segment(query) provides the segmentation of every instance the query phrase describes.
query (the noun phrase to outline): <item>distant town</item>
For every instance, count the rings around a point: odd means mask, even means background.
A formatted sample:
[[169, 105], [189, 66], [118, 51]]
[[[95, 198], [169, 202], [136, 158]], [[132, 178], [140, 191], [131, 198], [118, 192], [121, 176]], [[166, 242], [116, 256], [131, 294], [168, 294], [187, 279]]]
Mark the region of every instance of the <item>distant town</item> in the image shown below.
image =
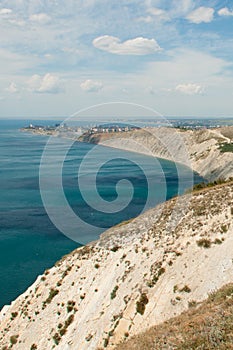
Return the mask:
[[49, 125], [40, 125], [28, 124], [30, 125], [23, 128], [24, 129], [32, 130], [45, 131], [59, 131], [57, 130], [64, 131], [79, 131], [84, 128], [78, 127], [71, 127], [66, 124], [67, 123], [59, 124], [61, 123], [56, 123], [56, 124], [51, 126]]
[[96, 126], [91, 128], [87, 131], [89, 134], [100, 133], [109, 133], [126, 132], [135, 130], [140, 129], [140, 127], [127, 125], [123, 126], [115, 125], [105, 125], [103, 126], [99, 125], [101, 126]]
[[79, 137], [80, 135], [88, 131], [88, 129], [83, 127], [79, 127], [69, 126], [65, 123], [61, 124], [57, 123], [54, 125], [38, 125], [30, 124], [27, 126], [20, 129], [21, 131], [25, 132], [29, 132], [42, 135], [53, 136], [75, 138]]
[[[222, 119], [212, 118], [207, 119], [185, 118], [174, 118], [166, 121], [166, 119], [162, 120], [143, 119], [136, 121], [131, 121], [132, 124], [123, 121], [117, 124], [113, 123], [107, 123], [100, 125], [95, 125], [77, 126], [69, 126], [65, 123], [57, 123], [54, 125], [39, 125], [30, 123], [28, 126], [21, 128], [21, 131], [27, 131], [38, 134], [45, 135], [50, 135], [63, 137], [76, 138], [83, 134], [113, 133], [117, 133], [133, 131], [141, 128], [156, 127], [172, 127], [184, 130], [188, 130], [207, 129], [216, 128], [224, 126], [229, 126], [233, 125], [233, 119], [231, 118]], [[138, 126], [133, 125], [134, 123]]]
[[64, 123], [65, 124], [56, 124], [51, 126], [47, 126], [30, 124], [27, 126], [21, 129], [21, 131], [29, 131], [33, 133], [43, 134], [48, 135], [52, 135], [61, 136], [68, 133], [73, 135], [74, 136], [78, 136], [84, 133], [90, 134], [101, 133], [113, 133], [126, 132], [135, 130], [140, 129], [140, 127], [127, 125], [116, 125], [114, 124], [110, 125], [110, 124], [91, 127], [84, 127], [68, 126], [68, 125]]

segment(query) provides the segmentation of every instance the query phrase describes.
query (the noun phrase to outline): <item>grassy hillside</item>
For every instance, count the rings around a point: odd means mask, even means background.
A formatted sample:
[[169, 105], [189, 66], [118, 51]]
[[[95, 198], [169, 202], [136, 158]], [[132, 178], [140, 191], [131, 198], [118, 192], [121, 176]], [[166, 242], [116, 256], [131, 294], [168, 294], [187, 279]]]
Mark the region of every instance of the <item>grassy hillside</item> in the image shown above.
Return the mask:
[[216, 292], [210, 295], [207, 300], [197, 305], [195, 301], [191, 302], [189, 310], [174, 318], [157, 326], [151, 328], [147, 331], [143, 333], [133, 337], [118, 345], [114, 350], [163, 350], [188, 350], [233, 349], [233, 284], [228, 284]]

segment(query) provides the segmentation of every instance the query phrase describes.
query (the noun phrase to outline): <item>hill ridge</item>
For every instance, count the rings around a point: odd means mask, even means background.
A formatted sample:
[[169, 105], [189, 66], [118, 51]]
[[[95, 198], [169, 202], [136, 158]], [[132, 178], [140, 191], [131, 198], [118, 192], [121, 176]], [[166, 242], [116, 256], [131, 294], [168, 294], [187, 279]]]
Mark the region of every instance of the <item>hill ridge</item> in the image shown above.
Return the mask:
[[[15, 300], [9, 308], [4, 308], [1, 313], [1, 325], [0, 348], [5, 349], [12, 348], [18, 350], [33, 349], [46, 350], [55, 348], [61, 350], [75, 350], [96, 349], [100, 346], [111, 350], [122, 340], [179, 314], [187, 309], [190, 302], [194, 300], [198, 302], [204, 300], [210, 292], [232, 281], [233, 271], [233, 231], [232, 222], [233, 182], [225, 184], [193, 193], [188, 205], [188, 210], [185, 215], [176, 214], [174, 210], [178, 197], [148, 211], [135, 219], [112, 228], [102, 234], [99, 240], [76, 250], [65, 257], [49, 270], [45, 271], [25, 293]], [[184, 205], [179, 206], [181, 214], [187, 200], [187, 195], [182, 197]]]
[[205, 178], [210, 181], [216, 180], [217, 178], [221, 177], [226, 179], [233, 176], [233, 152], [222, 152], [221, 145], [232, 145], [233, 139], [233, 126], [229, 126], [212, 129], [188, 130], [164, 127], [158, 128], [146, 128], [127, 132], [115, 133], [98, 133], [90, 134], [86, 133], [79, 137], [79, 141], [101, 145], [139, 153], [166, 159], [183, 164], [191, 168]]

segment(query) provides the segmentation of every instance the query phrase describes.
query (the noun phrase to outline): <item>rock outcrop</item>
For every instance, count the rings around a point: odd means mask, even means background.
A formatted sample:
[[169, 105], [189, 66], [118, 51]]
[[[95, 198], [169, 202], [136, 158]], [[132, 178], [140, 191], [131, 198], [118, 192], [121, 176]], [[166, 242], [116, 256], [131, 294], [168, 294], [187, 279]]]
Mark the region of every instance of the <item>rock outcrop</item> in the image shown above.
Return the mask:
[[201, 301], [207, 297], [210, 292], [233, 280], [233, 182], [225, 184], [193, 193], [191, 197], [185, 196], [175, 198], [145, 213], [133, 220], [121, 224], [105, 232], [99, 240], [76, 250], [66, 256], [53, 267], [38, 278], [28, 290], [14, 301], [10, 307], [2, 309], [1, 317], [0, 349], [28, 350], [32, 349], [45, 350], [55, 349], [64, 350], [89, 350], [101, 348], [111, 349], [122, 340], [181, 313], [188, 308], [189, 303]]

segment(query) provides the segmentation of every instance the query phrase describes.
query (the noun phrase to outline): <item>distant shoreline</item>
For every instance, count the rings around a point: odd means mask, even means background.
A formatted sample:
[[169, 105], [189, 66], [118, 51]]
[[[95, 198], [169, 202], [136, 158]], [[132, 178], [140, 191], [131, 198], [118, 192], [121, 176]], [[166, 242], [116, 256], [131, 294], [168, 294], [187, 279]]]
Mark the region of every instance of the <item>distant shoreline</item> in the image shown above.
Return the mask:
[[[68, 138], [80, 142], [86, 142], [128, 151], [134, 152], [168, 160], [186, 165], [201, 176], [209, 181], [214, 181], [219, 178], [227, 179], [233, 176], [233, 153], [230, 148], [233, 147], [233, 125], [226, 127], [222, 127], [196, 130], [170, 127], [151, 127], [121, 132], [91, 132], [83, 128], [76, 129], [67, 127], [49, 129], [45, 128], [21, 128], [20, 131], [27, 132], [43, 136], [50, 136]], [[169, 151], [168, 148], [172, 150], [172, 155]]]
[[79, 137], [79, 141], [102, 145], [128, 151], [131, 151], [168, 160], [186, 165], [203, 177], [209, 181], [214, 181], [219, 178], [228, 179], [233, 176], [233, 126], [195, 130], [169, 127], [149, 128], [120, 133], [104, 133], [84, 134]]

